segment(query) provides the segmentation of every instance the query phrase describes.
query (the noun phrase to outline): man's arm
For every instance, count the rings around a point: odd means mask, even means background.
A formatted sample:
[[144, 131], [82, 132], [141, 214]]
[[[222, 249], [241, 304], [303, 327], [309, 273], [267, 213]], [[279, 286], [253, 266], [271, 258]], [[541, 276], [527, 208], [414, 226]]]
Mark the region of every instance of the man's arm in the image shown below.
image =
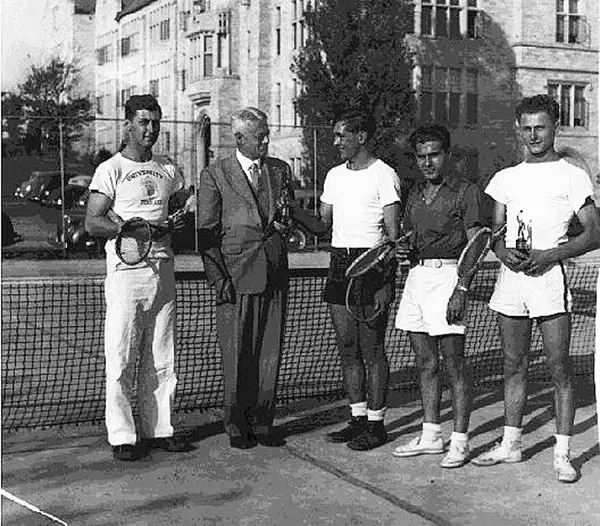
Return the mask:
[[321, 221], [325, 224], [328, 230], [332, 229], [333, 215], [333, 205], [326, 203], [322, 202], [320, 203], [319, 212]]
[[548, 267], [562, 260], [578, 256], [600, 247], [600, 214], [590, 196], [576, 214], [581, 224], [583, 231], [579, 236], [573, 238], [557, 247], [545, 250], [533, 250], [524, 264], [522, 270], [528, 275], [535, 276], [543, 274]]
[[400, 202], [396, 202], [388, 205], [383, 208], [383, 212], [384, 224], [387, 235], [389, 240], [393, 241], [397, 240], [399, 236], [400, 210]]
[[87, 206], [85, 221], [85, 226], [86, 230], [90, 235], [99, 237], [112, 238], [117, 236], [123, 221], [120, 217], [111, 210], [112, 204], [112, 200], [107, 196], [100, 192], [92, 191], [89, 196]]

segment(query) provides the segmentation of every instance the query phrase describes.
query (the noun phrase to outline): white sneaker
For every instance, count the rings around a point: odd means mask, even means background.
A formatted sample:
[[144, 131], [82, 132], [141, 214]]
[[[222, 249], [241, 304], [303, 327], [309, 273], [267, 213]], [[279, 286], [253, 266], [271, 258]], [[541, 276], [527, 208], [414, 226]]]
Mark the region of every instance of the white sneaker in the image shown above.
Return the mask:
[[577, 472], [573, 467], [570, 460], [570, 456], [569, 452], [555, 452], [553, 465], [556, 475], [558, 481], [565, 483], [571, 483], [577, 481]]
[[450, 443], [448, 452], [440, 463], [440, 467], [445, 468], [457, 468], [463, 466], [467, 461], [469, 454], [469, 449], [468, 442], [462, 442], [456, 441]]
[[443, 453], [444, 449], [443, 441], [441, 436], [432, 441], [424, 441], [421, 436], [413, 439], [406, 444], [399, 446], [393, 451], [393, 455], [397, 457], [410, 457], [425, 454], [438, 454]]
[[473, 459], [472, 463], [478, 466], [492, 466], [501, 463], [514, 463], [521, 462], [522, 458], [522, 444], [520, 440], [518, 441], [498, 444], [491, 450]]

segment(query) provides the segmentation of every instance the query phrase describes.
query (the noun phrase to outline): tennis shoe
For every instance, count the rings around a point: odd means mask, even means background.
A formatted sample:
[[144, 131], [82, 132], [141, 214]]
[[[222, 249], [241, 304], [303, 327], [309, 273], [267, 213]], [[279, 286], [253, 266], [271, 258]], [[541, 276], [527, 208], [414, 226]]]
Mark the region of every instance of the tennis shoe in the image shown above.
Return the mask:
[[112, 446], [112, 452], [113, 456], [116, 460], [125, 461], [135, 461], [145, 457], [147, 453], [145, 449], [139, 444], [122, 444], [120, 445]]
[[388, 441], [388, 435], [383, 424], [383, 421], [368, 421], [366, 427], [361, 434], [348, 442], [347, 447], [356, 451], [367, 451], [379, 447]]
[[520, 440], [506, 443], [497, 444], [494, 448], [487, 452], [486, 452], [472, 460], [472, 463], [478, 466], [492, 466], [501, 463], [514, 463], [521, 462], [522, 458], [522, 444]]
[[426, 454], [439, 454], [443, 453], [444, 449], [443, 441], [441, 436], [438, 436], [434, 441], [427, 441], [422, 439], [422, 435], [413, 439], [407, 443], [396, 448], [393, 452], [393, 456], [398, 457], [411, 457]]
[[554, 452], [554, 458], [553, 465], [556, 475], [557, 481], [564, 483], [571, 483], [576, 481], [578, 477], [577, 473], [571, 463], [569, 452]]
[[327, 441], [334, 443], [341, 443], [348, 442], [362, 434], [366, 427], [367, 423], [367, 416], [361, 416], [355, 417], [353, 416], [349, 422], [347, 427], [339, 431], [332, 432], [327, 434]]
[[456, 441], [450, 443], [449, 450], [440, 463], [440, 467], [445, 468], [457, 468], [463, 466], [467, 462], [469, 454], [469, 447], [467, 442], [462, 442]]

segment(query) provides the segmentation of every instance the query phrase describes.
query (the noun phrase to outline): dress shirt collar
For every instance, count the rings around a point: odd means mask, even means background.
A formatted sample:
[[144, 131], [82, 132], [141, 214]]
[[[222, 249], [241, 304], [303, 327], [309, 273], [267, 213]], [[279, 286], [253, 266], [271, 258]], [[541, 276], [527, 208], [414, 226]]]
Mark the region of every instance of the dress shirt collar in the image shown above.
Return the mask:
[[259, 168], [261, 167], [261, 160], [257, 159], [253, 161], [244, 155], [236, 148], [236, 157], [242, 168], [247, 175], [248, 175], [252, 164], [254, 163], [258, 164]]

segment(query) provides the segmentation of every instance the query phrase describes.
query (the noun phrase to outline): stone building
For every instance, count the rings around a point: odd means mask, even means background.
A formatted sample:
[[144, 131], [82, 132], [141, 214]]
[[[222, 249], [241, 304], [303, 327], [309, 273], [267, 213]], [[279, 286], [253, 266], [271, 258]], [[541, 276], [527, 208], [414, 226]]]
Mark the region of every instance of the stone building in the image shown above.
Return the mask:
[[[114, 150], [120, 139], [120, 125], [113, 119], [122, 119], [122, 102], [132, 93], [155, 92], [164, 110], [164, 132], [157, 150], [177, 160], [191, 182], [192, 175], [213, 158], [227, 153], [234, 147], [228, 124], [232, 110], [249, 104], [262, 108], [269, 116], [271, 128], [271, 153], [288, 161], [299, 176], [301, 157], [300, 129], [293, 102], [298, 85], [290, 69], [294, 52], [303, 45], [305, 34], [303, 15], [306, 0], [98, 0], [96, 7], [96, 93], [99, 118], [108, 120], [97, 123], [97, 144]], [[537, 93], [551, 93], [562, 105], [558, 146], [583, 155], [591, 173], [598, 173], [598, 0], [415, 0], [414, 33], [407, 38], [415, 51], [414, 89], [418, 100], [420, 122], [442, 121], [451, 128], [459, 165], [466, 175], [484, 182], [499, 168], [518, 162], [522, 153], [515, 130], [514, 113], [517, 99]]]

